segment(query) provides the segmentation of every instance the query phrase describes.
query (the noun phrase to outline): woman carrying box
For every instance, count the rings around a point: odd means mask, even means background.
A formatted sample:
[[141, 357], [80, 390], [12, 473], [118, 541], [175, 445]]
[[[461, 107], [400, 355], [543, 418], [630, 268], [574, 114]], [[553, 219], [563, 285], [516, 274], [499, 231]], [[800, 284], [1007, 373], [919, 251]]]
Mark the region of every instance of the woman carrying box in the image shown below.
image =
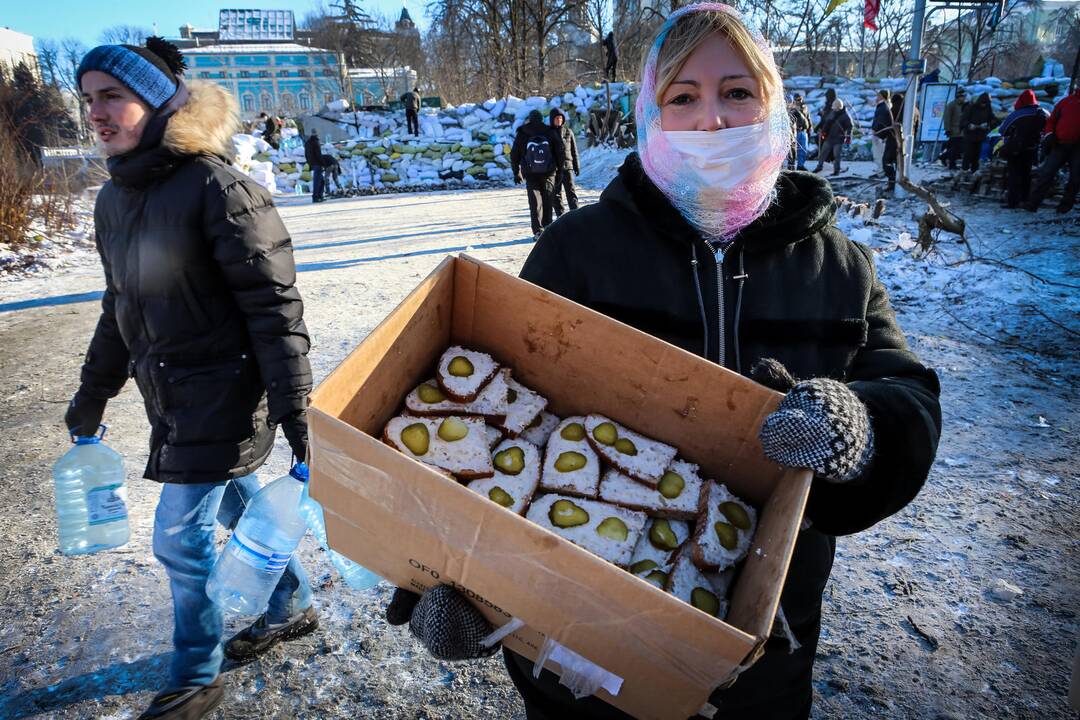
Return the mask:
[[[767, 46], [729, 6], [703, 2], [672, 13], [657, 36], [644, 68], [637, 108], [638, 152], [629, 155], [597, 203], [565, 216], [545, 230], [522, 269], [522, 278], [787, 393], [779, 408], [762, 424], [761, 439], [766, 455], [780, 464], [812, 469], [815, 475], [806, 514], [810, 525], [799, 535], [780, 604], [797, 644], [775, 638], [767, 643], [764, 656], [729, 688], [712, 694], [718, 718], [807, 718], [811, 712], [812, 669], [821, 622], [821, 598], [831, 570], [837, 536], [863, 531], [906, 506], [924, 485], [941, 434], [938, 378], [908, 349], [868, 249], [847, 239], [834, 225], [835, 200], [827, 182], [809, 173], [781, 171], [790, 146], [790, 127], [778, 72]], [[440, 657], [457, 658], [484, 654], [475, 643], [487, 626], [465, 601], [443, 586], [418, 597], [399, 590], [387, 611], [391, 622], [411, 622], [412, 631]], [[628, 717], [595, 697], [577, 700], [547, 670], [534, 680], [532, 662], [507, 650], [506, 666], [524, 700], [529, 720]]]

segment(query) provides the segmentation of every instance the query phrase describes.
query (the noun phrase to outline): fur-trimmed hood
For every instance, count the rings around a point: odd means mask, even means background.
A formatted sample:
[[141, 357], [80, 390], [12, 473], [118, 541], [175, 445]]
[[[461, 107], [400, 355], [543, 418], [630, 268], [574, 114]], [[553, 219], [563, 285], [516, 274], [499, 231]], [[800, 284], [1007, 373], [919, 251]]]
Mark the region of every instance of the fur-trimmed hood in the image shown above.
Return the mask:
[[188, 85], [189, 99], [168, 121], [161, 144], [179, 156], [206, 154], [217, 155], [230, 159], [233, 155], [232, 136], [240, 130], [239, 110], [237, 100], [223, 88], [215, 83], [207, 81], [193, 81]]

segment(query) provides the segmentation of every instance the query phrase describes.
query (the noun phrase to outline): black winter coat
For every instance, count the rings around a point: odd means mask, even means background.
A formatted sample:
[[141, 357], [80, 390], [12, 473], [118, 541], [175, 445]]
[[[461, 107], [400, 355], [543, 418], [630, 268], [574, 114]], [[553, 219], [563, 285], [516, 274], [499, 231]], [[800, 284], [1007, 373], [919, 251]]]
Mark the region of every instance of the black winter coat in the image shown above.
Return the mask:
[[880, 101], [876, 106], [871, 128], [872, 133], [877, 137], [885, 140], [887, 136], [893, 134], [894, 119], [888, 102]]
[[824, 136], [825, 141], [838, 145], [844, 144], [850, 135], [853, 125], [851, 118], [845, 107], [838, 110], [830, 110], [826, 116], [823, 123], [819, 128], [819, 133]]
[[322, 165], [322, 147], [321, 142], [317, 134], [311, 134], [305, 142], [304, 146], [306, 163], [313, 169]]
[[[788, 656], [786, 643], [769, 642], [764, 660], [743, 674], [730, 690], [714, 694], [713, 704], [723, 709], [774, 707], [784, 703], [809, 704], [809, 698], [785, 696], [785, 679], [807, 690], [820, 619], [821, 597], [831, 570], [836, 536], [862, 531], [903, 508], [922, 488], [935, 455], [941, 425], [938, 378], [908, 348], [868, 249], [847, 239], [834, 225], [835, 201], [828, 182], [807, 172], [781, 173], [777, 200], [764, 216], [741, 232], [725, 252], [717, 255], [648, 179], [636, 154], [630, 154], [597, 203], [564, 216], [544, 231], [521, 271], [522, 278], [745, 375], [760, 357], [780, 360], [797, 378], [830, 377], [845, 381], [868, 407], [877, 440], [874, 459], [863, 477], [845, 485], [814, 479], [807, 509], [810, 526], [798, 538], [781, 603], [796, 636], [808, 651]], [[542, 681], [534, 687], [528, 661], [509, 653], [510, 673], [526, 697], [560, 692]], [[754, 713], [729, 717], [760, 717]]]
[[[510, 154], [511, 165], [515, 176], [522, 174], [523, 170], [521, 166], [529, 139], [540, 136], [547, 138], [554, 154], [553, 163], [550, 171], [544, 176], [549, 177], [554, 175], [558, 169], [564, 167], [566, 162], [565, 150], [560, 132], [556, 129], [542, 122], [528, 121], [517, 130]], [[529, 174], [526, 170], [525, 174]]]
[[981, 98], [969, 104], [965, 110], [962, 118], [965, 139], [969, 141], [978, 141], [986, 138], [994, 124], [995, 118], [989, 101], [983, 102]]
[[148, 127], [141, 148], [109, 161], [112, 179], [100, 190], [95, 207], [96, 240], [107, 280], [101, 314], [82, 369], [80, 393], [103, 399], [115, 397], [129, 377], [134, 377], [143, 396], [151, 430], [151, 448], [145, 476], [159, 481], [181, 483], [220, 481], [250, 473], [262, 464], [272, 449], [276, 422], [305, 409], [312, 382], [302, 302], [296, 287], [291, 241], [267, 191], [221, 159], [231, 145], [227, 94], [214, 84], [195, 84], [188, 103], [153, 137], [153, 127]]
[[554, 116], [563, 117], [564, 121], [560, 127], [551, 126], [558, 132], [563, 146], [564, 154], [564, 160], [561, 168], [568, 170], [572, 170], [575, 175], [580, 174], [579, 159], [575, 133], [566, 120], [565, 115], [556, 109], [553, 109], [549, 117], [549, 122], [553, 122]]
[[1031, 163], [1035, 161], [1043, 130], [1049, 117], [1049, 113], [1044, 109], [1038, 106], [1029, 106], [1014, 111], [1002, 122], [1001, 131], [1004, 141], [1000, 154], [1005, 158], [1012, 158]]

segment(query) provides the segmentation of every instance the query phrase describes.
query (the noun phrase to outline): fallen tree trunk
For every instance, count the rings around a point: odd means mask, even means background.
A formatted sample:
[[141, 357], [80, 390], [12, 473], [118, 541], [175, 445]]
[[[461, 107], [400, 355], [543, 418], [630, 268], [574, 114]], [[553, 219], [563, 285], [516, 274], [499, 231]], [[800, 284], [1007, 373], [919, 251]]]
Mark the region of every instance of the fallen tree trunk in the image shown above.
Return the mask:
[[897, 130], [898, 151], [897, 156], [897, 182], [907, 191], [928, 203], [928, 210], [919, 220], [919, 233], [917, 241], [924, 254], [932, 248], [934, 241], [933, 230], [944, 230], [965, 239], [966, 221], [942, 205], [933, 192], [911, 181], [906, 171], [904, 139], [901, 132]]

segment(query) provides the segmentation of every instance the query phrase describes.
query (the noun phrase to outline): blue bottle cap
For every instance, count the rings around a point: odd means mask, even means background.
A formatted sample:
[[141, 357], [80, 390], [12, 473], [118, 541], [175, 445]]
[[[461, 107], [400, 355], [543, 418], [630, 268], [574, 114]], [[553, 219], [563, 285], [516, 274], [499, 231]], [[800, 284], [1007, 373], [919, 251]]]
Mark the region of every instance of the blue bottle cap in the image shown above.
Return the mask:
[[89, 436], [78, 436], [73, 433], [71, 433], [72, 442], [77, 445], [99, 444], [102, 440], [108, 428], [109, 427], [101, 423], [97, 434]]
[[307, 483], [309, 479], [309, 468], [307, 464], [303, 462], [299, 462], [294, 465], [290, 472], [291, 476], [301, 482]]

